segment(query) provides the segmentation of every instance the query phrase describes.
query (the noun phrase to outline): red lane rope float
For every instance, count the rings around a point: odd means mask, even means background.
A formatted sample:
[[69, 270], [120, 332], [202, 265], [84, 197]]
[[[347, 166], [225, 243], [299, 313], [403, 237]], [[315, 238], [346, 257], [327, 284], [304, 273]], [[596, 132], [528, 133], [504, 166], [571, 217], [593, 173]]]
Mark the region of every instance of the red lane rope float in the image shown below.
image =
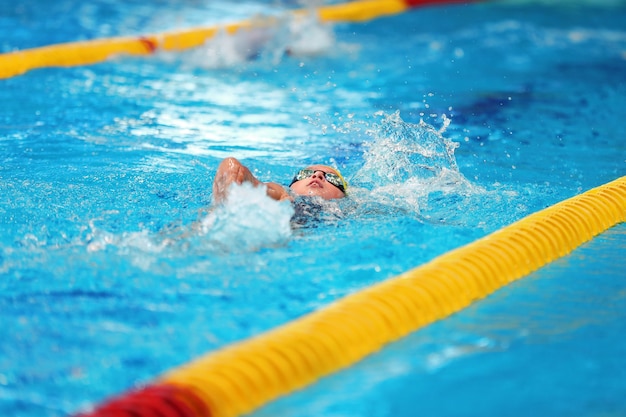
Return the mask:
[[[178, 51], [200, 46], [221, 31], [232, 34], [240, 30], [256, 27], [264, 27], [276, 24], [279, 19], [268, 17], [250, 21], [246, 20], [230, 24], [196, 28], [158, 34], [135, 37], [111, 38], [59, 44], [0, 54], [0, 79], [23, 74], [32, 69], [48, 67], [67, 67], [100, 63], [112, 57], [122, 55], [149, 55], [158, 50], [171, 51]], [[439, 4], [468, 3], [472, 1], [452, 0], [359, 0], [351, 2], [327, 6], [314, 9], [322, 22], [362, 22], [376, 18], [400, 13], [413, 8]], [[298, 15], [309, 14], [311, 10], [297, 10], [292, 13]]]
[[153, 417], [187, 417], [210, 416], [210, 411], [206, 404], [197, 396], [192, 391], [180, 386], [165, 384], [155, 384], [142, 389], [128, 392], [125, 396], [114, 399], [101, 405], [97, 411], [97, 415], [102, 417], [106, 416], [125, 417]]
[[418, 268], [344, 298], [320, 310], [266, 333], [209, 354], [166, 374], [146, 388], [128, 393], [107, 402], [81, 417], [234, 417], [249, 412], [278, 397], [303, 387], [326, 375], [351, 365], [385, 345], [437, 320], [456, 312], [515, 280], [570, 252], [593, 237], [618, 223], [626, 221], [626, 175], [614, 181], [544, 209], [468, 245], [449, 252]]

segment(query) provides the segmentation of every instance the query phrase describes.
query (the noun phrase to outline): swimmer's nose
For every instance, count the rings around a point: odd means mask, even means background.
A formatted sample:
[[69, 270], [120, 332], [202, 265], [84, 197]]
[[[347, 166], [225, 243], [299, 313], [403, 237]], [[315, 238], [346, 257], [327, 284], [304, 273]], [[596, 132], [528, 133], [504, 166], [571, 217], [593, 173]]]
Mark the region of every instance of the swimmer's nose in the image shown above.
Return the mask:
[[312, 177], [313, 177], [317, 178], [321, 180], [325, 180], [325, 173], [322, 171], [315, 171]]

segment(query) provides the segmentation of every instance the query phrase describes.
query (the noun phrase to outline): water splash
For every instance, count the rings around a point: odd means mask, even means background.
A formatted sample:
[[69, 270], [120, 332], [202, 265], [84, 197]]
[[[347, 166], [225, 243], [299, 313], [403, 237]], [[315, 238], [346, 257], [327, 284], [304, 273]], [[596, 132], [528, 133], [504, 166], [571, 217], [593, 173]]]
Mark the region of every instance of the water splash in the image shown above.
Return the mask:
[[290, 221], [294, 213], [292, 205], [288, 201], [278, 202], [267, 196], [264, 187], [255, 187], [247, 182], [241, 185], [233, 184], [230, 188], [227, 201], [223, 204], [216, 207], [199, 222], [199, 229], [204, 245], [229, 252], [253, 251], [266, 247], [272, 247], [284, 245], [291, 238], [292, 232]]
[[284, 49], [289, 55], [296, 56], [311, 56], [323, 54], [329, 52], [335, 46], [336, 42], [334, 31], [332, 25], [321, 23], [315, 12], [311, 11], [304, 15], [294, 15], [286, 24], [287, 29], [284, 33], [283, 38], [286, 42]]
[[[336, 45], [334, 29], [331, 24], [322, 23], [315, 12], [304, 14], [287, 14], [281, 17], [272, 17], [258, 16], [251, 20], [251, 27], [240, 30], [234, 33], [227, 33], [224, 29], [219, 30], [215, 37], [210, 39], [203, 45], [187, 53], [186, 63], [208, 69], [232, 67], [249, 61], [258, 59], [275, 64], [279, 63], [285, 55], [300, 57], [321, 55], [328, 53], [334, 49]], [[162, 53], [163, 58], [173, 60], [174, 54]]]
[[451, 121], [444, 117], [443, 125], [439, 130], [421, 120], [419, 124], [403, 122], [398, 111], [389, 115], [380, 112], [383, 121], [372, 131], [373, 141], [368, 144], [364, 156], [365, 164], [351, 179], [353, 185], [369, 191], [354, 194], [366, 205], [371, 205], [372, 200], [388, 208], [418, 215], [426, 220], [449, 221], [457, 216], [454, 211], [460, 202], [484, 191], [467, 180], [459, 170], [454, 154], [458, 144], [442, 136]]
[[100, 252], [114, 248], [121, 254], [130, 256], [132, 263], [146, 270], [164, 256], [175, 258], [191, 254], [218, 255], [225, 253], [238, 253], [253, 252], [264, 248], [281, 246], [287, 243], [292, 235], [291, 220], [294, 214], [294, 208], [288, 201], [278, 202], [267, 196], [264, 187], [255, 187], [247, 182], [241, 185], [233, 184], [230, 188], [227, 201], [220, 205], [212, 207], [195, 223], [188, 225], [171, 224], [158, 232], [146, 230], [116, 234], [95, 226], [91, 221], [90, 230], [85, 243], [88, 252]]
[[265, 47], [276, 35], [276, 29], [269, 27], [259, 26], [229, 34], [225, 30], [220, 29], [214, 38], [210, 39], [202, 46], [194, 49], [187, 54], [186, 62], [207, 69], [226, 68], [241, 64], [257, 57]]

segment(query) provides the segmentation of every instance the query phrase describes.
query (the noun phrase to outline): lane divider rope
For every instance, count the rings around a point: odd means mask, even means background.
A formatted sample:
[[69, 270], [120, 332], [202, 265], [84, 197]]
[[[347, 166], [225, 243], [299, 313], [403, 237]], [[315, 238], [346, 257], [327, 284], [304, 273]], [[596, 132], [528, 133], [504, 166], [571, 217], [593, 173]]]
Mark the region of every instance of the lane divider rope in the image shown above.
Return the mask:
[[[68, 67], [94, 64], [103, 62], [112, 57], [123, 55], [149, 55], [159, 51], [179, 51], [200, 46], [221, 31], [230, 34], [255, 27], [262, 27], [274, 25], [278, 22], [277, 18], [267, 17], [214, 26], [195, 28], [144, 36], [109, 38], [58, 44], [0, 54], [0, 79], [21, 75], [33, 69], [49, 67]], [[330, 5], [315, 9], [321, 22], [363, 22], [377, 18], [401, 13], [415, 7], [443, 4], [472, 2], [467, 0], [358, 0], [352, 2]], [[295, 16], [311, 13], [310, 10], [302, 9], [291, 12]]]
[[272, 400], [304, 387], [324, 376], [349, 366], [391, 342], [462, 309], [502, 287], [563, 256], [607, 229], [626, 220], [626, 176], [620, 178], [533, 214], [470, 244], [447, 253], [415, 269], [346, 297], [322, 309], [248, 340], [223, 348], [167, 373], [145, 388], [129, 392], [106, 402], [82, 417], [116, 416], [121, 417], [234, 417], [250, 412]]

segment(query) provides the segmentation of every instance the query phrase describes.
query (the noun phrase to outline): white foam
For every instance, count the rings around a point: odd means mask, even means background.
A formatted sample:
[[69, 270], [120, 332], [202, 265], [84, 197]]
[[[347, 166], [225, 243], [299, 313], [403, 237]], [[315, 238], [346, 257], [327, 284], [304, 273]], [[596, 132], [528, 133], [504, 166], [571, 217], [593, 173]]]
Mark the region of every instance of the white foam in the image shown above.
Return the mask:
[[267, 196], [264, 186], [256, 187], [249, 183], [245, 183], [241, 185], [233, 184], [230, 188], [227, 200], [224, 204], [218, 205], [206, 216], [200, 222], [200, 232], [204, 237], [205, 243], [230, 252], [253, 251], [265, 247], [274, 247], [286, 244], [292, 236], [290, 221], [294, 213], [292, 205], [287, 201], [279, 202]]
[[454, 210], [452, 203], [457, 200], [473, 196], [485, 192], [482, 188], [474, 185], [459, 171], [454, 154], [458, 144], [449, 140], [443, 136], [450, 120], [444, 117], [441, 129], [436, 129], [422, 121], [418, 124], [405, 123], [397, 112], [390, 115], [382, 114], [382, 123], [373, 132], [374, 141], [367, 145], [367, 150], [364, 156], [365, 162], [363, 166], [350, 180], [362, 191], [354, 194], [363, 204], [373, 200], [390, 208], [418, 214], [428, 218], [432, 214], [440, 217], [447, 211]]
[[[205, 44], [185, 54], [185, 64], [209, 69], [234, 67], [259, 58], [263, 58], [273, 63], [277, 63], [287, 54], [291, 56], [314, 56], [329, 53], [336, 47], [336, 40], [332, 24], [321, 23], [315, 12], [304, 14], [286, 14], [281, 17], [270, 17], [258, 16], [252, 19], [250, 27], [243, 28], [233, 33], [227, 33], [224, 29], [220, 29], [214, 37], [207, 40]], [[172, 55], [167, 53], [161, 53], [162, 59], [173, 60]]]

